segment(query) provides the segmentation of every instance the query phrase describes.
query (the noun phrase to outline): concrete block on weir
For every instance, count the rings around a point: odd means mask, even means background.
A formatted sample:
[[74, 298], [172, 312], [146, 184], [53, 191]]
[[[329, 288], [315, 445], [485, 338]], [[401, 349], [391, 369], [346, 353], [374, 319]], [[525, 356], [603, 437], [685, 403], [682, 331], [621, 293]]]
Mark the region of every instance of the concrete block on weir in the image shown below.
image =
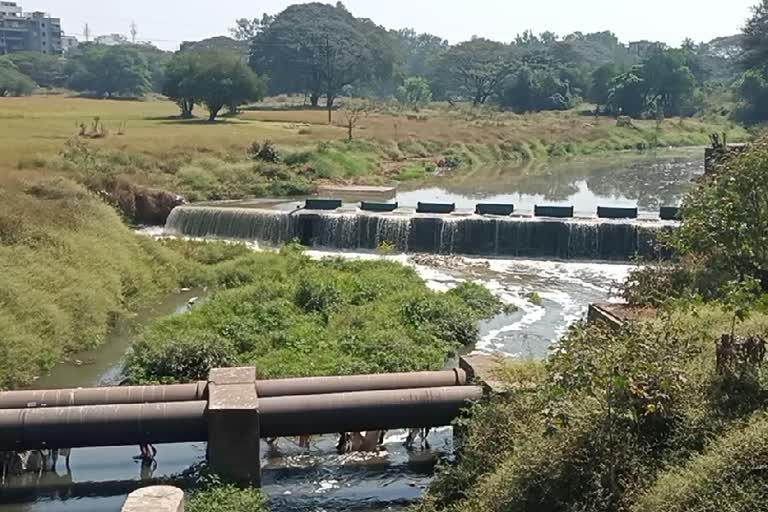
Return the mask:
[[566, 218], [570, 218], [574, 217], [574, 206], [543, 206], [535, 205], [535, 216], [538, 217]]
[[342, 207], [342, 200], [334, 199], [307, 199], [305, 202], [305, 209], [312, 210], [336, 210]]
[[638, 215], [638, 208], [609, 207], [598, 207], [597, 212], [598, 218], [607, 219], [637, 219]]
[[417, 213], [444, 214], [449, 214], [453, 213], [456, 209], [455, 203], [447, 204], [449, 203], [430, 203], [418, 202]]
[[385, 203], [377, 202], [361, 201], [361, 210], [365, 211], [376, 212], [391, 212], [395, 210], [399, 207], [398, 203]]
[[129, 495], [122, 509], [122, 512], [184, 512], [184, 494], [182, 490], [171, 486], [152, 486], [137, 490]]
[[513, 214], [515, 210], [514, 204], [504, 204], [484, 203], [480, 203], [476, 205], [476, 214], [482, 215], [509, 216]]
[[208, 460], [213, 470], [226, 479], [249, 484], [260, 485], [261, 476], [260, 459], [260, 433], [259, 408], [256, 384], [256, 369], [251, 367], [237, 368], [213, 369], [209, 374], [208, 435]]

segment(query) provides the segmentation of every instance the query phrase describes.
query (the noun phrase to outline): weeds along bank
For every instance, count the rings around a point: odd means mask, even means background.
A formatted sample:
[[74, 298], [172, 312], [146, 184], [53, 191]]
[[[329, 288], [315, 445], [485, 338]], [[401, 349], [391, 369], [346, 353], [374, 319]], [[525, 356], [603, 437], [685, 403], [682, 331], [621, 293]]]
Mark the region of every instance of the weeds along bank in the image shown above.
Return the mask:
[[[349, 142], [339, 113], [336, 124], [327, 125], [326, 113], [312, 110], [243, 111], [240, 116], [216, 123], [175, 119], [173, 103], [156, 101], [134, 102], [51, 97], [9, 98], [0, 105], [0, 115], [4, 121], [0, 134], [10, 151], [4, 151], [0, 160], [9, 166], [63, 173], [96, 190], [106, 190], [118, 202], [134, 187], [157, 188], [184, 195], [189, 200], [235, 199], [250, 196], [283, 196], [309, 193], [322, 183], [380, 184], [425, 178], [437, 171], [460, 172], [462, 168], [484, 165], [515, 165], [541, 159], [668, 146], [707, 145], [709, 133], [728, 132], [730, 141], [746, 140], [749, 135], [742, 129], [721, 120], [669, 119], [659, 125], [654, 121], [631, 121], [618, 125], [616, 119], [585, 116], [575, 111], [518, 115], [483, 109], [447, 109], [435, 107], [414, 115], [383, 108], [369, 112], [354, 129], [355, 141]], [[252, 145], [270, 141], [279, 151], [266, 159]]]
[[766, 511], [765, 470], [768, 465], [768, 419], [768, 372], [765, 367], [768, 332], [768, 294], [765, 224], [768, 220], [768, 151], [762, 142], [743, 154], [727, 161], [685, 198], [683, 225], [674, 237], [664, 242], [675, 246], [679, 257], [666, 263], [649, 265], [634, 272], [624, 287], [625, 297], [639, 307], [653, 308], [655, 315], [628, 323], [616, 331], [600, 325], [576, 324], [545, 363], [511, 363], [504, 373], [510, 391], [475, 407], [466, 423], [468, 432], [457, 463], [443, 468], [418, 510], [422, 512], [449, 511], [599, 511], [666, 512], [690, 510]]
[[[458, 349], [472, 345], [478, 336], [478, 321], [500, 312], [501, 304], [483, 286], [465, 283], [446, 293], [430, 291], [413, 269], [394, 263], [379, 261], [355, 262], [338, 259], [311, 260], [296, 246], [288, 245], [279, 253], [254, 253], [244, 247], [219, 269], [219, 283], [226, 289], [187, 315], [166, 318], [149, 327], [133, 348], [128, 360], [129, 376], [136, 382], [188, 382], [204, 378], [212, 366], [255, 365], [261, 377], [270, 378], [439, 370]], [[181, 249], [194, 259], [206, 261], [216, 244], [183, 245]]]
[[73, 181], [47, 176], [34, 176], [26, 174], [0, 177], [0, 388], [7, 388], [30, 383], [34, 377], [48, 370], [68, 352], [96, 346], [104, 337], [111, 321], [152, 297], [176, 287], [178, 273], [173, 257], [152, 241], [135, 236], [123, 224], [114, 210]]

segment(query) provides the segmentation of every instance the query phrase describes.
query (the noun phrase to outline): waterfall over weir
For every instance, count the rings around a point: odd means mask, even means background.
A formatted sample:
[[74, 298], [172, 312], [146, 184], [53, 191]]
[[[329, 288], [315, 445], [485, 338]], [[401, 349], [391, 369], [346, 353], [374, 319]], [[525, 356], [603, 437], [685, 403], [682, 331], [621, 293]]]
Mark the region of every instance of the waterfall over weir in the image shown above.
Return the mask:
[[655, 256], [653, 241], [659, 229], [672, 229], [673, 224], [654, 221], [610, 221], [591, 219], [541, 219], [510, 217], [485, 217], [474, 215], [427, 215], [403, 213], [329, 212], [298, 210], [294, 212], [241, 208], [193, 207], [178, 207], [172, 213], [166, 225], [166, 233], [190, 237], [232, 239], [277, 244], [298, 240], [305, 246], [353, 250], [374, 250], [383, 243], [393, 244], [401, 252], [487, 256], [592, 260], [627, 260], [636, 256]]

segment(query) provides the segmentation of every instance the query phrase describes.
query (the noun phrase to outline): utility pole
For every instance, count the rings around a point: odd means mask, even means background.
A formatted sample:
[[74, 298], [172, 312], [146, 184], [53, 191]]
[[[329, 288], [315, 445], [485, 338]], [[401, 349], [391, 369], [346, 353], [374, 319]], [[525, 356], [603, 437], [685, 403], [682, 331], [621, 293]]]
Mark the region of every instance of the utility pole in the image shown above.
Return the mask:
[[86, 42], [90, 42], [90, 39], [91, 31], [88, 23], [86, 23], [83, 30], [83, 34]]
[[138, 33], [138, 30], [137, 25], [134, 20], [133, 22], [132, 20], [130, 27], [131, 39], [133, 44], [137, 43], [136, 42], [136, 37]]

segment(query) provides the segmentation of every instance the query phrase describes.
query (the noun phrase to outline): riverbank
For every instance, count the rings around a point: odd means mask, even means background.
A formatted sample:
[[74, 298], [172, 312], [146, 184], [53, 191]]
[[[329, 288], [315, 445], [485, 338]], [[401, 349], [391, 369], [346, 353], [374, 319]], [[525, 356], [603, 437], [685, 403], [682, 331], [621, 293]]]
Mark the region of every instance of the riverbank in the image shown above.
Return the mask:
[[[481, 166], [506, 166], [509, 171], [525, 162], [657, 147], [707, 145], [709, 133], [726, 133], [731, 143], [750, 138], [744, 129], [724, 120], [669, 119], [661, 123], [640, 120], [618, 126], [615, 119], [588, 116], [576, 111], [538, 113], [521, 115], [484, 109], [426, 109], [417, 116], [394, 110], [373, 110], [357, 127], [354, 142], [346, 141], [346, 128], [336, 124], [328, 125], [325, 113], [311, 110], [243, 111], [240, 116], [215, 123], [176, 119], [173, 102], [153, 100], [134, 102], [55, 97], [34, 97], [21, 99], [7, 98], [0, 107], [0, 140], [9, 150], [0, 155], [0, 168], [32, 169], [70, 176], [94, 190], [107, 190], [118, 202], [130, 187], [151, 187], [178, 193], [193, 201], [310, 194], [323, 184], [383, 185], [419, 180], [441, 173], [460, 174]], [[274, 152], [252, 147], [270, 140]], [[80, 136], [79, 124], [85, 125], [85, 136]]]

